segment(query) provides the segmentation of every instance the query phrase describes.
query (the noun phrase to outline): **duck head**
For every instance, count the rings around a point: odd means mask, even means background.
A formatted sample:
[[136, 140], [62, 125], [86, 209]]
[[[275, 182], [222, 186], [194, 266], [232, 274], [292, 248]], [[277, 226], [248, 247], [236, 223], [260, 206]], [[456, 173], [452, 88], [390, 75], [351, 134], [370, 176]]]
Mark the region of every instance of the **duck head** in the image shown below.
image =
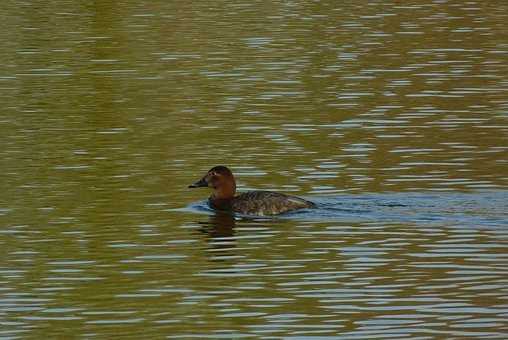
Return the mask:
[[208, 187], [213, 188], [215, 192], [211, 195], [217, 199], [229, 199], [234, 197], [236, 190], [236, 185], [234, 177], [231, 171], [227, 167], [223, 166], [216, 166], [208, 171], [206, 175], [198, 181], [188, 186], [189, 188]]

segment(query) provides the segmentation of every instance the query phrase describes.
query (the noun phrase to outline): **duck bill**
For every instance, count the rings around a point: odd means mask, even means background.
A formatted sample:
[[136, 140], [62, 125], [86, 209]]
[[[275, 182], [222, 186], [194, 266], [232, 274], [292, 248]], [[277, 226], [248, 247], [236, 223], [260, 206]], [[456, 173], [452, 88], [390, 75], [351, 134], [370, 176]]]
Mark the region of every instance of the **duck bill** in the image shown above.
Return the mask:
[[208, 184], [204, 177], [198, 181], [188, 186], [188, 188], [195, 188], [204, 187], [208, 187]]

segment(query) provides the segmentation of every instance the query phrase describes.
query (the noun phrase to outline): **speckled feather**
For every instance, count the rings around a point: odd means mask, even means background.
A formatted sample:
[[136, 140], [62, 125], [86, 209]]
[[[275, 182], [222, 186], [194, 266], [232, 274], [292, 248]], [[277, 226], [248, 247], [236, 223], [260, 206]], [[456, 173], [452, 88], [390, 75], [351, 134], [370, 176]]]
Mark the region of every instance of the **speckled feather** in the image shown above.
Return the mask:
[[298, 197], [287, 195], [281, 193], [266, 191], [252, 191], [248, 192], [245, 192], [222, 204], [211, 198], [209, 199], [209, 203], [212, 208], [222, 210], [229, 210], [242, 214], [263, 216], [270, 215], [274, 215], [299, 209], [306, 208], [311, 208], [315, 206], [313, 203]]

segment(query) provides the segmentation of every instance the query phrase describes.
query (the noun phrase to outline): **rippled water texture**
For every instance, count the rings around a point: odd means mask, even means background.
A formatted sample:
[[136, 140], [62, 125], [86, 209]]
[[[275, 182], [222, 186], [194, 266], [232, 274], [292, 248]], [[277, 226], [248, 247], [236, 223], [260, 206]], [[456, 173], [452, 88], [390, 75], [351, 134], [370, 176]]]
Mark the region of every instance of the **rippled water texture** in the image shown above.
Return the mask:
[[[2, 102], [0, 125], [0, 337], [36, 339], [149, 338], [215, 337], [391, 339], [468, 338], [508, 339], [508, 17], [507, 1], [412, 0], [408, 1], [61, 1], [40, 2], [11, 0], [0, 4], [0, 91]], [[209, 191], [186, 188], [212, 166], [222, 164], [233, 168], [240, 189], [275, 190], [302, 196], [316, 202], [319, 208], [275, 218], [252, 219], [212, 213], [203, 202]]]

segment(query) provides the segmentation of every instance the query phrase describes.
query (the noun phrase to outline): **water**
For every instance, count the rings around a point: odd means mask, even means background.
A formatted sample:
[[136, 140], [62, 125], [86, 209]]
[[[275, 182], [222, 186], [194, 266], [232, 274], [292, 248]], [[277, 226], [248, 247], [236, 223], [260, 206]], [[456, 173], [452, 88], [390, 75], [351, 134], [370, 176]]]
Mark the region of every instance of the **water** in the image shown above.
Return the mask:
[[[156, 1], [83, 3], [71, 1], [43, 4], [15, 1], [0, 5], [0, 93], [2, 97], [0, 132], [0, 338], [162, 338], [201, 337], [224, 338], [256, 337], [273, 338], [508, 338], [508, 137], [508, 83], [507, 4], [502, 1], [368, 1], [176, 2]], [[246, 218], [212, 213], [204, 203], [208, 191], [186, 188], [213, 165], [229, 165], [236, 174], [240, 189], [277, 190], [314, 200], [319, 208], [275, 218]]]

